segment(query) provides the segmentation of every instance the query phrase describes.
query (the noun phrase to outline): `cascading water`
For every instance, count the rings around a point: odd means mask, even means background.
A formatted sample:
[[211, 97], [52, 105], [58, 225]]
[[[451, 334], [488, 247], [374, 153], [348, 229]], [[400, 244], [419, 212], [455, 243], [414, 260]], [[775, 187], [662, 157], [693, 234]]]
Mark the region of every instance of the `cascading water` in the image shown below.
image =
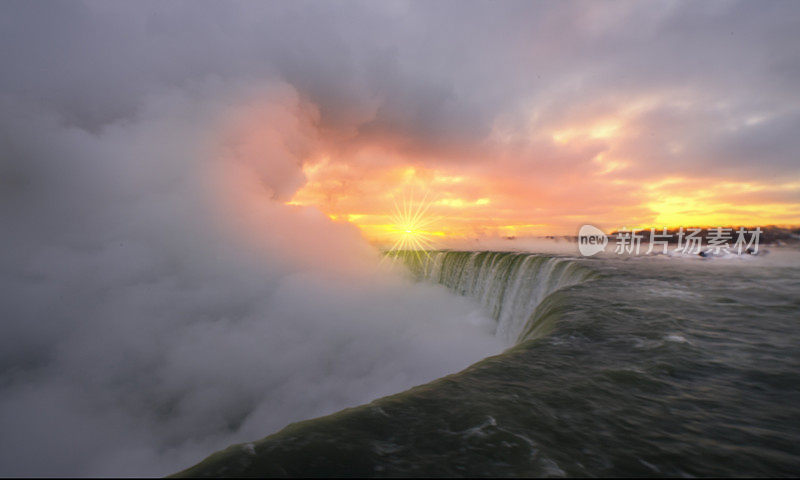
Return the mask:
[[542, 323], [555, 306], [544, 301], [552, 294], [563, 288], [585, 282], [596, 276], [593, 271], [569, 259], [528, 253], [476, 251], [472, 252], [445, 251], [429, 252], [405, 251], [392, 253], [391, 256], [404, 262], [417, 279], [442, 284], [455, 293], [478, 300], [497, 323], [496, 335], [507, 343], [512, 344], [538, 336], [545, 332]]

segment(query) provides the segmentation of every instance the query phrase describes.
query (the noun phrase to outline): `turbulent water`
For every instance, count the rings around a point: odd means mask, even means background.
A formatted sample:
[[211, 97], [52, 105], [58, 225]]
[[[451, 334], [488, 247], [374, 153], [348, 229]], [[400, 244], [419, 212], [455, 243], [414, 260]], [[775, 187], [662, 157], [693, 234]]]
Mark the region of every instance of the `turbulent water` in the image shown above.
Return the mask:
[[583, 259], [509, 252], [466, 252], [400, 253], [398, 257], [420, 281], [438, 283], [481, 304], [496, 323], [496, 334], [511, 345], [504, 353], [486, 359], [461, 372], [363, 406], [292, 425], [258, 442], [232, 446], [183, 473], [194, 475], [491, 475], [564, 476], [655, 475], [682, 476], [797, 475], [800, 467], [800, 252], [776, 251], [765, 257], [722, 259], [651, 257]]

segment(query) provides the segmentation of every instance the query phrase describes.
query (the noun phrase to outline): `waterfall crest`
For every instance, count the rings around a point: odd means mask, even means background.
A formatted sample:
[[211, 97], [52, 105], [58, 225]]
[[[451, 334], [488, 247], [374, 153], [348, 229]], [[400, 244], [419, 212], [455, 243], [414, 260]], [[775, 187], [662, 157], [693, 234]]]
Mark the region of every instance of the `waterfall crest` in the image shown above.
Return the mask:
[[392, 252], [390, 256], [402, 261], [418, 280], [441, 284], [457, 294], [477, 299], [497, 323], [496, 335], [509, 345], [540, 336], [547, 331], [545, 323], [557, 306], [557, 298], [549, 298], [554, 293], [568, 286], [579, 284], [594, 278], [595, 272], [570, 259], [536, 254], [515, 252], [465, 251], [443, 251], [427, 252], [404, 251]]

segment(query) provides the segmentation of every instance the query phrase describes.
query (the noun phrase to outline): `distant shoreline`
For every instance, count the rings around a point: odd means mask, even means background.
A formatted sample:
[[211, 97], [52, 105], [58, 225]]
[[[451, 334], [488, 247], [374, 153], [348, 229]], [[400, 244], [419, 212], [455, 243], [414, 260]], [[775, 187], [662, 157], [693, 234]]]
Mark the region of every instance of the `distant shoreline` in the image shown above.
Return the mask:
[[[759, 245], [781, 246], [782, 245], [800, 245], [800, 226], [792, 227], [760, 226], [761, 227], [744, 227], [748, 232], [760, 228]], [[663, 227], [647, 227], [649, 228], [635, 229], [638, 234], [642, 236], [641, 243], [649, 243], [651, 231], [654, 228], [657, 235], [663, 233]], [[578, 235], [544, 235], [546, 236], [530, 237], [550, 240], [576, 242], [578, 241]], [[701, 238], [706, 245], [709, 232], [716, 229], [717, 227], [693, 227], [684, 227], [684, 235], [691, 229], [701, 228], [701, 232], [697, 234], [697, 238]], [[665, 231], [670, 238], [664, 239], [671, 245], [678, 243], [679, 235], [678, 237], [679, 227]], [[721, 228], [731, 228], [730, 234], [735, 240], [739, 226]], [[616, 238], [619, 231], [616, 230], [606, 234], [610, 241]], [[502, 237], [507, 240], [515, 240], [519, 237], [510, 236]]]

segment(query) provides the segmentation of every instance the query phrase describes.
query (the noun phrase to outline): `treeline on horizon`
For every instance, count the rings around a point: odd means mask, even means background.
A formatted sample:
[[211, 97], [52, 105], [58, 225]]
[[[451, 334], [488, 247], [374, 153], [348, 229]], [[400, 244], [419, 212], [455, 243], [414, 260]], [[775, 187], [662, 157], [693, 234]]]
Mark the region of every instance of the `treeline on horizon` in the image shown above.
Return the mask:
[[[760, 228], [759, 244], [779, 245], [792, 244], [800, 244], [800, 226], [783, 227], [772, 225], [765, 226], [744, 226], [748, 240], [751, 234], [756, 228]], [[718, 227], [690, 226], [684, 228], [684, 236], [691, 232], [691, 229], [701, 229], [700, 233], [695, 236], [706, 240], [710, 232], [715, 231]], [[637, 234], [643, 235], [642, 241], [649, 241], [651, 228], [654, 228], [657, 235], [663, 234], [663, 227], [647, 227], [649, 228], [636, 229]], [[669, 243], [678, 243], [678, 234], [681, 227], [676, 228], [668, 228], [665, 233], [671, 236], [667, 239]], [[573, 241], [577, 241], [578, 236], [550, 236], [541, 237], [554, 240], [563, 239]], [[722, 226], [723, 229], [730, 229], [729, 234], [735, 240], [738, 230], [743, 226]], [[610, 238], [615, 238], [620, 231], [616, 230], [605, 235]]]

